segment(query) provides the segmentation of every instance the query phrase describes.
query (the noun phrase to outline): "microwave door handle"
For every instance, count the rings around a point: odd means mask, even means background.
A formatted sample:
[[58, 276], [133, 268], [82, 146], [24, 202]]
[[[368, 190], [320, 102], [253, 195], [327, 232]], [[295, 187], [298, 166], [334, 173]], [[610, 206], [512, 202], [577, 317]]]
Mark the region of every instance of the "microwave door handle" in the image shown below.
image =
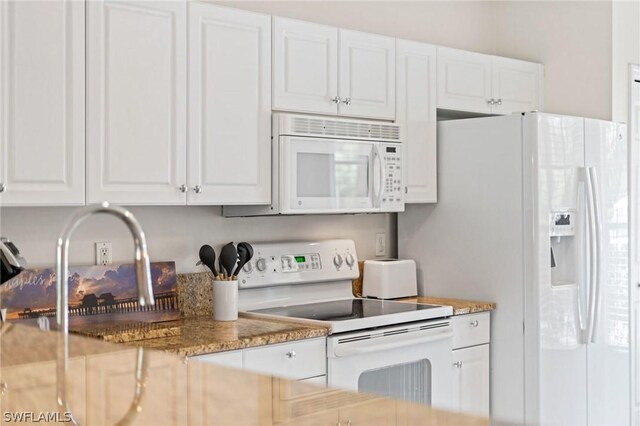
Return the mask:
[[376, 195], [376, 200], [375, 207], [381, 207], [381, 202], [383, 191], [385, 175], [386, 173], [382, 157], [380, 153], [380, 149], [379, 145], [375, 145], [375, 156], [377, 160], [379, 169], [379, 176], [378, 189]]

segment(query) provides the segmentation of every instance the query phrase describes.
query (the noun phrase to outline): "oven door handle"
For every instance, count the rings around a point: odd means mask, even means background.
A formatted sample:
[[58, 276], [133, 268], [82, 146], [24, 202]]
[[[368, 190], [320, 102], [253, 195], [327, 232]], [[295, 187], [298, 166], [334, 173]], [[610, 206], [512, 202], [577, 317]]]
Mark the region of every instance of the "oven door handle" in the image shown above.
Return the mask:
[[396, 350], [401, 348], [420, 344], [431, 343], [452, 338], [453, 334], [449, 327], [434, 333], [432, 329], [427, 333], [408, 339], [406, 334], [401, 334], [379, 338], [382, 342], [378, 343], [374, 343], [375, 339], [362, 340], [350, 343], [339, 344], [335, 347], [333, 352], [335, 357], [345, 357], [373, 353], [392, 349]]

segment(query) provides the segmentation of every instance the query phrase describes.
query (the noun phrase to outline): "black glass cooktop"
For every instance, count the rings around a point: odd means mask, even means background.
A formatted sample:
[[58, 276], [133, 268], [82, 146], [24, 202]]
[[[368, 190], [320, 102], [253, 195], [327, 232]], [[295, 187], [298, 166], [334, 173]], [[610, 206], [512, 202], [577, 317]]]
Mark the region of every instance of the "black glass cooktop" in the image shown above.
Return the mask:
[[249, 312], [272, 315], [284, 316], [294, 318], [324, 321], [342, 321], [405, 313], [426, 310], [441, 307], [437, 305], [418, 304], [372, 299], [349, 299], [345, 300], [341, 300], [299, 305], [254, 310]]

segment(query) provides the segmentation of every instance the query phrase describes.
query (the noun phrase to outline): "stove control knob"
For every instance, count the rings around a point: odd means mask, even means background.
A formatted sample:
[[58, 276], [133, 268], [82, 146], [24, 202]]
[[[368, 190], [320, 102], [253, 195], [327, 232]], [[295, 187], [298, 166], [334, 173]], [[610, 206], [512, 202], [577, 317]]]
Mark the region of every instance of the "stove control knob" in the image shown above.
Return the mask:
[[248, 262], [244, 265], [243, 269], [245, 272], [250, 273], [252, 270], [252, 266], [250, 262]]
[[339, 270], [343, 263], [343, 259], [341, 255], [340, 254], [336, 254], [333, 259], [333, 262], [337, 269]]
[[354, 264], [355, 260], [352, 254], [348, 253], [345, 258], [346, 264], [350, 267], [352, 267]]
[[263, 272], [266, 270], [266, 260], [263, 258], [259, 258], [256, 262], [256, 267], [258, 271]]

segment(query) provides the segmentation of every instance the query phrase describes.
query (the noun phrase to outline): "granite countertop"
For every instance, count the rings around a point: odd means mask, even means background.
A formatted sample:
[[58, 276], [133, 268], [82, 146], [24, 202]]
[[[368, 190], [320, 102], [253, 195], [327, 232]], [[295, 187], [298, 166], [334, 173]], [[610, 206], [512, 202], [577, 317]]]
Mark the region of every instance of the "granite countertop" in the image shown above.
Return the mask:
[[482, 312], [494, 310], [496, 308], [496, 304], [492, 302], [474, 301], [459, 299], [436, 297], [417, 296], [419, 297], [414, 297], [398, 299], [398, 301], [417, 303], [445, 305], [452, 306], [453, 310], [453, 315], [459, 315]]
[[[125, 417], [128, 424], [179, 425], [187, 424], [252, 425], [315, 424], [333, 426], [346, 417], [355, 424], [377, 424], [384, 418], [385, 424], [456, 425], [487, 425], [489, 419], [448, 412], [371, 395], [306, 385], [304, 396], [292, 399], [287, 389], [299, 389], [299, 383], [190, 360], [186, 362], [181, 357], [156, 351], [119, 345], [72, 334], [69, 338], [69, 353], [67, 379], [68, 407], [79, 423], [85, 425], [116, 424]], [[57, 413], [56, 392], [56, 349], [60, 334], [17, 324], [4, 324], [0, 331], [0, 383], [2, 387], [3, 416], [33, 416], [25, 420], [34, 424], [39, 417]], [[131, 404], [137, 390], [141, 396], [137, 406]], [[237, 322], [251, 327], [247, 319]]]
[[[84, 330], [80, 333], [105, 340], [177, 354], [183, 356], [191, 356], [246, 348], [325, 336], [328, 334], [329, 329], [323, 326], [311, 325], [294, 321], [251, 318], [244, 316], [241, 312], [237, 321], [222, 322], [216, 321], [209, 315], [186, 317], [178, 320], [152, 324], [147, 327], [139, 327], [122, 330], [120, 326], [109, 329], [102, 328], [90, 330]], [[166, 332], [162, 333], [159, 327], [163, 327]]]

